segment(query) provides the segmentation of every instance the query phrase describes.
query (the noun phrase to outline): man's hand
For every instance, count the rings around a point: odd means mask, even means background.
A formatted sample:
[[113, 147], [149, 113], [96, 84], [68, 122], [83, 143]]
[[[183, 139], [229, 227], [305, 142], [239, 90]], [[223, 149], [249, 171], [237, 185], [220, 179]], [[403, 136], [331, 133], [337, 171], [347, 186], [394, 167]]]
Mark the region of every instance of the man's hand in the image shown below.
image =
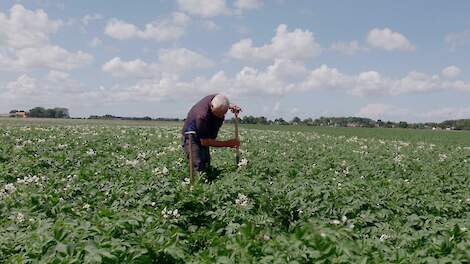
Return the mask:
[[230, 139], [232, 140], [228, 140], [226, 141], [227, 145], [225, 146], [233, 148], [240, 147], [240, 141], [235, 139]]
[[231, 104], [229, 107], [229, 108], [232, 112], [233, 113], [236, 115], [237, 115], [243, 110], [240, 107], [234, 104]]

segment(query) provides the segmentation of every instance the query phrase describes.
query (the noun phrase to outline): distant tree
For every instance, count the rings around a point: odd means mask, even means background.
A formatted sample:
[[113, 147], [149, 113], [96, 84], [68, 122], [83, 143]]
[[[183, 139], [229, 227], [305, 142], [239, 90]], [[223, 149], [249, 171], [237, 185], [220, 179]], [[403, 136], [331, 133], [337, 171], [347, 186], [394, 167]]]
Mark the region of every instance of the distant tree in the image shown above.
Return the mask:
[[302, 123], [302, 124], [310, 126], [312, 126], [314, 123], [312, 119], [313, 118], [307, 118], [303, 120]]
[[266, 117], [262, 116], [260, 118], [259, 116], [257, 123], [260, 124], [268, 124], [269, 122], [269, 121]]
[[46, 109], [42, 107], [36, 107], [29, 110], [29, 116], [32, 117], [42, 118], [47, 117], [47, 113], [48, 114]]
[[398, 125], [400, 128], [408, 128], [408, 123], [404, 121], [400, 121]]
[[300, 118], [296, 116], [296, 117], [293, 118], [290, 123], [293, 124], [300, 124], [302, 122]]
[[274, 120], [274, 123], [277, 124], [283, 125], [287, 125], [290, 123], [286, 122], [283, 118], [278, 118]]
[[44, 118], [69, 118], [69, 110], [66, 108], [54, 108], [46, 109], [42, 107], [35, 107], [29, 111], [29, 116], [31, 117]]
[[54, 114], [49, 117], [53, 118], [69, 118], [69, 110], [66, 108], [54, 108], [52, 112]]

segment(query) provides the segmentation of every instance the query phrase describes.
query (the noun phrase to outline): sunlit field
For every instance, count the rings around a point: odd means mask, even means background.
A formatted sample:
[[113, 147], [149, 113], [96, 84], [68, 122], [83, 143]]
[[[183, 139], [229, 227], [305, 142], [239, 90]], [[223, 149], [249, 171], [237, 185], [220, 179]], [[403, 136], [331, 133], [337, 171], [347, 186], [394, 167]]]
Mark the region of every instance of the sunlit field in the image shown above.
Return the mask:
[[[389, 129], [344, 129], [295, 126], [241, 126], [242, 162], [236, 166], [233, 149], [212, 149], [212, 170], [196, 177], [195, 182], [190, 183], [187, 162], [181, 150], [181, 123], [88, 120], [0, 119], [0, 262], [27, 263], [43, 262], [48, 263], [185, 263], [189, 262], [226, 263], [435, 263], [470, 261], [470, 144], [469, 132]], [[231, 124], [225, 124], [219, 136], [229, 139], [233, 134]]]

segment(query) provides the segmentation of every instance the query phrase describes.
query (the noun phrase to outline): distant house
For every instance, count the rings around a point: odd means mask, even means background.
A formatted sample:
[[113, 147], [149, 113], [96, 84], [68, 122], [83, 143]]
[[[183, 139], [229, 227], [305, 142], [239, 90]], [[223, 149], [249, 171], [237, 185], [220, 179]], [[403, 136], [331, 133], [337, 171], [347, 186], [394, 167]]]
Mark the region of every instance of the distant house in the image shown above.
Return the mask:
[[9, 115], [10, 117], [19, 118], [26, 118], [27, 116], [27, 112], [26, 112], [22, 110], [18, 111], [11, 111]]
[[356, 123], [347, 123], [347, 125], [345, 126], [352, 128], [360, 127], [360, 125]]

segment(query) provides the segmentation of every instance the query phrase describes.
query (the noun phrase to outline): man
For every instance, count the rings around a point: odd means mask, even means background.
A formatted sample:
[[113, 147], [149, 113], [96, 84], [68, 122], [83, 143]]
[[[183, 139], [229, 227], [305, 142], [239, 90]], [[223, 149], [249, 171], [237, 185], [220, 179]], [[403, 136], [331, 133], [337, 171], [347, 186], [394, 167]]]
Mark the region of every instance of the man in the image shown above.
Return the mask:
[[209, 147], [228, 147], [233, 148], [241, 146], [239, 140], [234, 139], [221, 141], [216, 139], [220, 128], [224, 121], [225, 115], [229, 109], [234, 113], [238, 114], [240, 108], [235, 105], [230, 105], [228, 98], [226, 96], [219, 94], [212, 94], [203, 98], [192, 107], [188, 114], [183, 127], [183, 149], [189, 158], [189, 137], [184, 133], [190, 131], [195, 131], [196, 134], [193, 136], [192, 149], [193, 162], [192, 166], [199, 171], [206, 171], [210, 166], [210, 154]]

